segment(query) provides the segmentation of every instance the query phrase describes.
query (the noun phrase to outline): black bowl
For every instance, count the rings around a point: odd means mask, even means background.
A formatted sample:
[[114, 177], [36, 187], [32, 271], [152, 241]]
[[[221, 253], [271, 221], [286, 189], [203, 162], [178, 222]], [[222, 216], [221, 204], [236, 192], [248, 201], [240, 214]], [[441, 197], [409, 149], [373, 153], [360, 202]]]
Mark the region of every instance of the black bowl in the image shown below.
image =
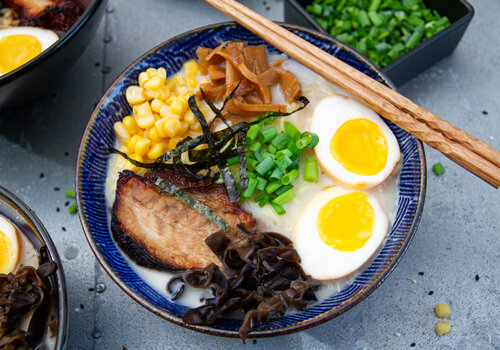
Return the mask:
[[0, 77], [0, 110], [5, 110], [22, 104], [37, 97], [43, 93], [48, 92], [52, 89], [67, 70], [77, 59], [82, 53], [95, 33], [102, 17], [107, 0], [80, 0], [85, 9], [84, 12], [78, 20], [56, 43], [36, 57], [25, 64], [10, 72]]
[[[474, 14], [474, 8], [465, 0], [424, 0], [426, 6], [439, 12], [439, 14], [447, 16], [450, 19], [451, 25], [424, 41], [414, 48], [398, 58], [382, 69], [383, 71], [398, 87], [441, 59], [452, 53], [460, 41]], [[312, 3], [312, 0], [285, 0], [285, 21], [289, 23], [293, 23], [306, 26], [317, 30], [323, 33], [328, 34], [321, 26], [305, 9], [308, 4]]]

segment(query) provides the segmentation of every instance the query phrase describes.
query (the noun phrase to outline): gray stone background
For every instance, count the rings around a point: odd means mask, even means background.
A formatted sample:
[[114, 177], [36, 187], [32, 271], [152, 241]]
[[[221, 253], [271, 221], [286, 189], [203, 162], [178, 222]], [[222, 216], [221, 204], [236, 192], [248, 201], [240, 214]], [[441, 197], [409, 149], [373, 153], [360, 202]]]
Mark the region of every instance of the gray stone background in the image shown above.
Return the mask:
[[[226, 339], [195, 333], [158, 318], [137, 304], [114, 284], [96, 261], [85, 239], [77, 216], [68, 215], [64, 189], [73, 187], [76, 156], [81, 135], [96, 102], [116, 76], [141, 54], [170, 37], [199, 26], [229, 20], [200, 0], [110, 0], [104, 19], [95, 38], [84, 54], [67, 73], [57, 90], [23, 109], [8, 112], [0, 118], [0, 160], [3, 165], [0, 184], [20, 196], [37, 214], [49, 231], [62, 257], [69, 291], [70, 327], [67, 349], [175, 349], [182, 348], [215, 349], [243, 347], [238, 339]], [[378, 349], [395, 348], [446, 349], [500, 349], [499, 196], [497, 191], [432, 149], [426, 147], [428, 168], [441, 161], [447, 170], [440, 178], [429, 171], [426, 203], [419, 229], [405, 256], [392, 274], [370, 297], [340, 317], [307, 331], [277, 338], [260, 339], [245, 346], [249, 349]], [[402, 87], [401, 92], [419, 104], [498, 149], [500, 145], [500, 28], [498, 20], [500, 5], [499, 0], [470, 0], [477, 13], [455, 52]], [[244, 4], [274, 20], [283, 20], [283, 0], [243, 0]], [[435, 303], [451, 304], [451, 332], [439, 338], [434, 331], [437, 320], [433, 310]], [[106, 287], [102, 294], [94, 291], [98, 283]]]

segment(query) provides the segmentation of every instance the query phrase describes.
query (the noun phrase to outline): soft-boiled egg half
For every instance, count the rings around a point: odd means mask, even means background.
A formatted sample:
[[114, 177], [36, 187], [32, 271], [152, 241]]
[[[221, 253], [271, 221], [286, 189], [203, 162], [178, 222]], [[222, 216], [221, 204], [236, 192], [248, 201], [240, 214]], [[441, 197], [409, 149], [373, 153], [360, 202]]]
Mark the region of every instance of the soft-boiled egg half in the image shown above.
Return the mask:
[[19, 244], [16, 230], [15, 226], [6, 219], [0, 215], [0, 273], [4, 274], [12, 272], [15, 267], [16, 266], [19, 254]]
[[301, 258], [301, 265], [306, 273], [319, 280], [328, 280], [340, 278], [350, 274], [359, 268], [373, 256], [384, 240], [389, 226], [389, 221], [380, 204], [376, 198], [364, 192], [348, 190], [337, 186], [333, 186], [317, 194], [308, 204], [295, 224], [292, 240], [294, 246]]
[[389, 176], [400, 159], [400, 150], [397, 140], [392, 132], [382, 119], [372, 110], [353, 99], [340, 94], [336, 94], [327, 97], [320, 101], [314, 111], [311, 122], [311, 131], [319, 135], [319, 142], [315, 149], [316, 155], [324, 171], [333, 178], [343, 184], [356, 189], [366, 190], [374, 187], [382, 182]]
[[56, 33], [50, 30], [33, 27], [9, 27], [11, 28], [0, 29], [0, 76], [5, 74], [15, 69], [29, 61], [46, 49], [59, 39]]

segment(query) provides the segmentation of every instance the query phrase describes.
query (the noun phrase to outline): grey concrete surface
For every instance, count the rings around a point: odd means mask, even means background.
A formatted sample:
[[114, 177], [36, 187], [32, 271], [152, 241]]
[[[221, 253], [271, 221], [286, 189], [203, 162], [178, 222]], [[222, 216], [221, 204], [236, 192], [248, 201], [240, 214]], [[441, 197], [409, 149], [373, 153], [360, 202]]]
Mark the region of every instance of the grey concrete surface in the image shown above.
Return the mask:
[[[288, 336], [258, 340], [243, 347], [239, 340], [218, 338], [189, 331], [158, 318], [134, 302], [112, 282], [96, 261], [86, 242], [77, 216], [68, 215], [64, 189], [73, 187], [75, 162], [80, 138], [94, 105], [112, 80], [137, 57], [155, 45], [175, 35], [202, 25], [223, 21], [228, 19], [200, 0], [110, 0], [107, 13], [95, 38], [84, 54], [67, 73], [57, 90], [23, 108], [3, 113], [0, 119], [0, 158], [3, 168], [0, 177], [0, 184], [20, 196], [37, 214], [48, 229], [62, 257], [69, 290], [70, 330], [66, 349], [228, 349], [232, 348], [267, 349], [388, 349], [500, 349], [500, 273], [499, 192], [426, 146], [428, 168], [441, 161], [447, 170], [440, 178], [429, 172], [426, 203], [420, 226], [408, 251], [394, 272], [371, 296], [347, 313], [318, 327]], [[421, 105], [495, 147], [500, 149], [500, 28], [498, 24], [499, 0], [472, 0], [476, 15], [462, 41], [454, 53], [402, 87], [401, 92]], [[440, 337], [433, 331], [437, 320], [432, 307], [441, 302], [449, 303], [452, 309], [450, 333]], [[245, 4], [274, 20], [282, 20], [283, 1], [244, 0]], [[103, 293], [96, 293], [96, 285], [102, 283], [107, 287]]]

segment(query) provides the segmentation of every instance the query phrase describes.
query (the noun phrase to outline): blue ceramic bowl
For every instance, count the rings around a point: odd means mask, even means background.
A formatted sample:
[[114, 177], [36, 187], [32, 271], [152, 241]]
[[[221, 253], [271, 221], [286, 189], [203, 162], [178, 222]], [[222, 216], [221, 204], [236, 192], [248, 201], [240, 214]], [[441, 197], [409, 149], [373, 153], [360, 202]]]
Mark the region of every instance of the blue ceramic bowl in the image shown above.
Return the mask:
[[[115, 140], [113, 124], [132, 112], [124, 97], [127, 86], [137, 83], [138, 73], [150, 67], [165, 67], [169, 76], [179, 71], [185, 61], [196, 57], [195, 53], [197, 46], [214, 47], [225, 41], [242, 40], [254, 45], [265, 44], [272, 53], [280, 52], [245, 29], [233, 23], [223, 23], [197, 29], [175, 37], [156, 47], [131, 64], [115, 81], [103, 96], [92, 115], [82, 138], [78, 157], [76, 183], [78, 208], [82, 225], [88, 241], [97, 258], [110, 276], [127, 294], [150, 311], [172, 322], [197, 331], [218, 335], [236, 337], [241, 320], [221, 319], [211, 326], [186, 325], [181, 318], [188, 308], [172, 302], [157, 292], [137, 275], [127, 263], [112, 237], [105, 200], [105, 181], [109, 156], [107, 148], [113, 145]], [[396, 219], [385, 244], [380, 253], [366, 270], [341, 291], [322, 302], [300, 312], [273, 320], [252, 333], [250, 337], [260, 337], [280, 335], [305, 329], [334, 318], [354, 306], [375, 290], [395, 267], [408, 247], [417, 228], [423, 208], [426, 183], [426, 173], [425, 158], [422, 144], [406, 132], [391, 123], [387, 122], [397, 138], [404, 158], [400, 181], [400, 192]], [[393, 85], [379, 69], [355, 52], [348, 49], [330, 37], [299, 26], [283, 25], [288, 29], [357, 69], [395, 89]]]

